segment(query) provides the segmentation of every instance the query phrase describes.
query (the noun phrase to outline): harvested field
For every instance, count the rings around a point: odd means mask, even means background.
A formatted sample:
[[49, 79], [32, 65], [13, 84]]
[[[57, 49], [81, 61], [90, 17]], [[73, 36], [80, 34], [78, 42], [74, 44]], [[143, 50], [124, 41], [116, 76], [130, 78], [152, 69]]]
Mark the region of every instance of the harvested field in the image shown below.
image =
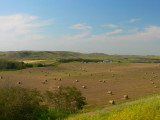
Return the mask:
[[[82, 63], [77, 62], [73, 63], [68, 63], [62, 64], [56, 67], [49, 67], [31, 68], [22, 70], [14, 71], [1, 71], [0, 76], [3, 76], [3, 79], [0, 79], [0, 86], [10, 86], [14, 85], [19, 86], [32, 88], [36, 88], [42, 92], [46, 90], [54, 91], [59, 88], [57, 87], [62, 85], [66, 86], [75, 86], [82, 91], [83, 95], [87, 98], [88, 105], [85, 107], [89, 108], [93, 108], [102, 106], [109, 105], [108, 100], [114, 100], [116, 104], [127, 100], [123, 98], [124, 94], [129, 96], [128, 100], [146, 96], [154, 94], [160, 93], [160, 64], [150, 63], [152, 64], [146, 63]], [[112, 91], [112, 95], [107, 93], [108, 91]], [[16, 84], [20, 81], [23, 84]], [[86, 89], [82, 88], [82, 86], [86, 86]], [[104, 81], [106, 82], [99, 82], [99, 80]], [[154, 84], [151, 84], [151, 79]], [[45, 84], [41, 83], [45, 81]]]

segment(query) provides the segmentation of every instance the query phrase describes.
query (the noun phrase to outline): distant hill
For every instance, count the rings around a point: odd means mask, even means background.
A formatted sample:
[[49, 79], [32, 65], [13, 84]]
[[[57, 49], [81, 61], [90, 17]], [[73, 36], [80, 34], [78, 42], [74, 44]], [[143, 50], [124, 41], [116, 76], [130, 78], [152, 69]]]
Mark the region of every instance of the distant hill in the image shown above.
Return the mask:
[[103, 59], [108, 57], [108, 55], [101, 53], [97, 53], [85, 54], [76, 52], [60, 51], [12, 51], [8, 52], [0, 52], [0, 59], [16, 59], [14, 60], [21, 59], [45, 59], [43, 60], [50, 59], [63, 59], [78, 58], [94, 59], [98, 58], [99, 59]]
[[130, 55], [110, 55], [102, 53], [90, 53], [88, 54], [76, 52], [62, 51], [11, 51], [7, 52], [0, 52], [0, 59], [18, 60], [50, 60], [67, 59], [91, 59], [106, 60], [110, 60], [116, 62], [139, 62], [144, 63], [142, 62], [153, 63], [160, 63], [160, 56], [148, 56]]
[[68, 57], [66, 58], [75, 58], [81, 55], [81, 53], [72, 52], [58, 51], [12, 51], [10, 52], [0, 52], [0, 58], [7, 59], [53, 59], [64, 58]]

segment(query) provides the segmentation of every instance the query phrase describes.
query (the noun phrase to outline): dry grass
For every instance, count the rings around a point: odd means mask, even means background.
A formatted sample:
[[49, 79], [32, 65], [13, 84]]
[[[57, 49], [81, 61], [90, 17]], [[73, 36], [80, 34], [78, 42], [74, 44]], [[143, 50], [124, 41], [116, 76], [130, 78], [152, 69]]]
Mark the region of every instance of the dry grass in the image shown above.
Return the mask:
[[23, 60], [25, 61], [20, 61], [18, 62], [30, 63], [37, 63], [47, 61], [45, 60]]
[[[122, 98], [125, 94], [129, 95], [129, 100], [150, 95], [157, 93], [160, 93], [160, 74], [159, 72], [160, 68], [159, 64], [132, 63], [89, 63], [85, 64], [81, 63], [65, 63], [67, 64], [62, 64], [56, 67], [29, 68], [24, 70], [14, 71], [6, 71], [0, 72], [0, 76], [3, 76], [3, 78], [0, 82], [1, 85], [17, 85], [17, 82], [20, 81], [22, 82], [21, 86], [26, 87], [32, 88], [36, 88], [41, 91], [45, 91], [47, 89], [53, 91], [57, 89], [57, 86], [65, 85], [66, 86], [75, 86], [82, 91], [83, 95], [87, 98], [88, 104], [85, 108], [96, 108], [102, 106], [109, 105], [108, 100], [114, 100], [116, 104], [126, 100]], [[112, 95], [106, 94], [110, 89], [113, 93]], [[41, 82], [45, 80], [49, 80], [45, 85]], [[155, 83], [155, 84], [151, 84], [150, 78]], [[105, 80], [105, 83], [98, 81], [100, 80]], [[86, 89], [81, 88], [85, 84]], [[62, 81], [58, 81], [61, 77]], [[153, 87], [156, 85], [158, 88]], [[153, 71], [156, 74], [152, 74]], [[77, 79], [80, 82], [76, 82]], [[158, 77], [153, 77], [156, 75]]]
[[[86, 113], [76, 115], [72, 117], [67, 118], [67, 120], [159, 120], [160, 118], [159, 111], [160, 113], [160, 96], [153, 96], [151, 97], [139, 100], [133, 102], [129, 102], [130, 105], [123, 107], [120, 108], [118, 107], [122, 105], [114, 106], [118, 108], [119, 109], [108, 112], [100, 112], [101, 111], [100, 109], [98, 113], [98, 111], [93, 114], [89, 115]], [[136, 104], [132, 104], [135, 102], [137, 102]], [[111, 107], [110, 109], [112, 109]]]

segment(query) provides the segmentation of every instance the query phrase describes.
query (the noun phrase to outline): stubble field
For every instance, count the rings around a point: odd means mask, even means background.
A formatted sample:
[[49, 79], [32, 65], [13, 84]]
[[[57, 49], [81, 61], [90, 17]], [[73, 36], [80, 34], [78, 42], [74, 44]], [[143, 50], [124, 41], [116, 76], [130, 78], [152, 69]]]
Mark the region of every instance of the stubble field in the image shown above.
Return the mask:
[[[0, 86], [15, 86], [13, 85], [32, 88], [36, 88], [41, 91], [49, 90], [54, 92], [60, 85], [67, 86], [75, 86], [82, 91], [83, 96], [87, 98], [88, 105], [86, 105], [86, 108], [95, 108], [104, 106], [109, 105], [108, 100], [114, 100], [116, 104], [127, 100], [123, 99], [124, 94], [129, 96], [129, 100], [150, 95], [160, 93], [160, 64], [146, 63], [87, 63], [74, 62], [70, 63], [61, 64], [56, 67], [47, 67], [31, 68], [22, 70], [14, 71], [1, 71], [0, 74], [3, 78], [0, 81]], [[112, 91], [112, 95], [107, 93], [108, 91]], [[81, 87], [85, 86], [86, 88]]]

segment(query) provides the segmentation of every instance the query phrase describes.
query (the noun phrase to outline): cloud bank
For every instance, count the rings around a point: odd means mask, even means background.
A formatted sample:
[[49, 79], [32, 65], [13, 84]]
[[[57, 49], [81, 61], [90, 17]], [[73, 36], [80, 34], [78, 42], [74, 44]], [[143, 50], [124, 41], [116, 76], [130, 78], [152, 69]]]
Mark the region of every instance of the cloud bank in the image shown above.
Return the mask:
[[[160, 27], [158, 26], [149, 26], [145, 28], [144, 27], [143, 31], [139, 31], [128, 34], [118, 34], [126, 31], [119, 29], [109, 32], [101, 34], [93, 35], [88, 36], [90, 35], [89, 34], [85, 32], [78, 35], [66, 36], [61, 39], [57, 44], [60, 43], [66, 43], [65, 45], [67, 46], [63, 47], [63, 50], [71, 50], [83, 52], [101, 52], [115, 54], [144, 54], [153, 54], [160, 55], [159, 49], [159, 45], [156, 43], [155, 45], [155, 42], [160, 41]], [[58, 46], [61, 44], [57, 45]]]
[[4, 51], [7, 50], [26, 50], [30, 49], [32, 45], [32, 41], [36, 41], [38, 46], [38, 42], [39, 40], [43, 40], [45, 39], [45, 35], [40, 34], [38, 28], [40, 28], [48, 25], [52, 22], [50, 20], [42, 21], [40, 21], [38, 22], [39, 17], [35, 16], [26, 15], [16, 14], [12, 14], [14, 15], [4, 16], [0, 16], [0, 40], [1, 46], [0, 50]]
[[[43, 33], [40, 29], [51, 24], [51, 22], [47, 20], [43, 21], [37, 16], [24, 15], [18, 14], [13, 15], [5, 16], [0, 16], [0, 42], [1, 44], [0, 51], [26, 50], [56, 50], [65, 51], [90, 52], [100, 52], [114, 54], [153, 54], [160, 55], [160, 46], [159, 48], [160, 42], [160, 26], [150, 26], [143, 28], [142, 27], [140, 32], [139, 29], [140, 28], [124, 30], [126, 29], [117, 29], [108, 32], [104, 32], [100, 34], [92, 33], [93, 27], [86, 24], [75, 24], [67, 28], [74, 30], [75, 31], [79, 30], [80, 33], [72, 35], [64, 35], [66, 34], [61, 35], [59, 39], [55, 39], [53, 35], [47, 35]], [[133, 19], [132, 22], [136, 22]]]

